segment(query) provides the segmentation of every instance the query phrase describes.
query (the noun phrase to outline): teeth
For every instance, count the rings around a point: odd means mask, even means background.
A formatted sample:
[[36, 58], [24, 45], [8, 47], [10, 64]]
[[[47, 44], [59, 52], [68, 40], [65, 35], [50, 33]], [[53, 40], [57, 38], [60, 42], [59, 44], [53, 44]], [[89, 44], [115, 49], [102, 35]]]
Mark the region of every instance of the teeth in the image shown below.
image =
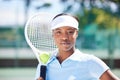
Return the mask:
[[69, 45], [69, 43], [61, 43], [64, 45]]

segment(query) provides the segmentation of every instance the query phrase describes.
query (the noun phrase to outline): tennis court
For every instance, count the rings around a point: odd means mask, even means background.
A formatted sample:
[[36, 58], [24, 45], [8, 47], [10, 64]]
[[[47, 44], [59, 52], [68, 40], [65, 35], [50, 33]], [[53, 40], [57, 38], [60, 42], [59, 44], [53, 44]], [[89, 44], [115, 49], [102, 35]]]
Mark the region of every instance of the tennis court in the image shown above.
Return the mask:
[[[34, 80], [36, 68], [0, 68], [0, 80]], [[120, 77], [120, 69], [115, 69], [111, 71], [114, 73], [119, 77]]]
[[0, 80], [34, 80], [35, 72], [36, 69], [34, 68], [0, 68]]

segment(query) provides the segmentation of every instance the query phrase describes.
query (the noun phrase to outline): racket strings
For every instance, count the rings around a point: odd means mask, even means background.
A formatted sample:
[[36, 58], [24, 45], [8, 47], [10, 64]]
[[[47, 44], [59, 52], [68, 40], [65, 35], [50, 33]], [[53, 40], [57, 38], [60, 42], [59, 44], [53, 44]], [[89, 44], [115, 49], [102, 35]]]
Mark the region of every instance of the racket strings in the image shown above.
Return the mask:
[[[48, 24], [44, 24], [32, 22], [31, 23], [28, 28], [27, 30], [29, 30], [26, 32], [29, 32], [28, 35], [29, 33], [28, 37], [30, 41], [32, 44], [33, 45], [38, 49], [41, 50], [46, 51], [46, 50], [50, 52], [56, 49], [56, 47], [54, 41], [52, 37], [52, 35], [50, 31], [49, 26], [46, 25]], [[43, 27], [40, 27], [41, 26]]]

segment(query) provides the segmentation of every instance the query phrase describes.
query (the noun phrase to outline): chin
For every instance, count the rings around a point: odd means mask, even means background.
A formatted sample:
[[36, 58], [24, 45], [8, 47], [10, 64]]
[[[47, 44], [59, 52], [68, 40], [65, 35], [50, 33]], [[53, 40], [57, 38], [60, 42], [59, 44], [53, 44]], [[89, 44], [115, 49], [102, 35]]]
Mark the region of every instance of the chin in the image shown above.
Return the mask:
[[73, 48], [62, 48], [61, 50], [65, 52], [67, 52], [73, 50]]

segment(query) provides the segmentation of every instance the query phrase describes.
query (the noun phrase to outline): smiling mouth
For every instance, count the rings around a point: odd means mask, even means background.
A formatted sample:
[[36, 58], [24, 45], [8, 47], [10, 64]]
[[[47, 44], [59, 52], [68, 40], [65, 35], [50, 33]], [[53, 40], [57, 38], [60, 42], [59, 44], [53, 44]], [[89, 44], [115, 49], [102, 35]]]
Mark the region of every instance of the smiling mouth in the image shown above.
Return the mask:
[[66, 46], [70, 45], [70, 43], [64, 42], [62, 43], [61, 44], [61, 45]]

